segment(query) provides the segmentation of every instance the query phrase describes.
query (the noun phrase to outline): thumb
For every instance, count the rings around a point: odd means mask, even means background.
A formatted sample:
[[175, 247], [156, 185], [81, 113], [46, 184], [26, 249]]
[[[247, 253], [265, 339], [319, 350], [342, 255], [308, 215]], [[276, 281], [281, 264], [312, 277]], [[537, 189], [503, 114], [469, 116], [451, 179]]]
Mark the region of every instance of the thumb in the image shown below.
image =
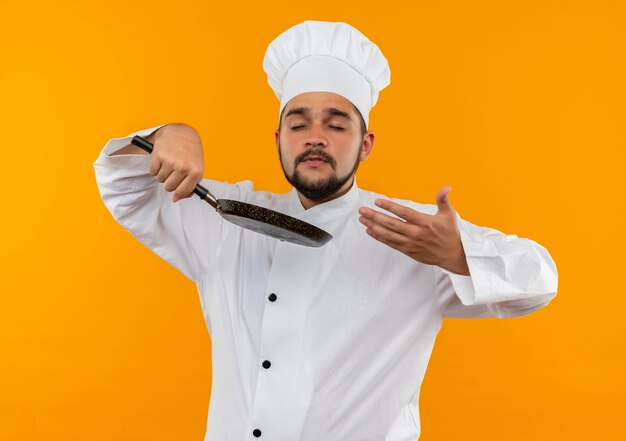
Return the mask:
[[438, 209], [437, 214], [446, 214], [453, 213], [454, 210], [448, 199], [448, 194], [451, 190], [451, 186], [446, 186], [438, 191], [436, 198]]

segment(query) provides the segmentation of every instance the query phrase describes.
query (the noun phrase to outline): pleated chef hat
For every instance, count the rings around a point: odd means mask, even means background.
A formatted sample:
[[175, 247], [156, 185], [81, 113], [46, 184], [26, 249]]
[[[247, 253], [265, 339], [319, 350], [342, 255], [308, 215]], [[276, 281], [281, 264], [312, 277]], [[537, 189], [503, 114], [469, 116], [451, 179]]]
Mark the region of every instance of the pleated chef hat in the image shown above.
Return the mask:
[[305, 21], [286, 30], [270, 43], [264, 56], [263, 67], [268, 76], [269, 83], [280, 102], [279, 116], [288, 101], [301, 93], [312, 92], [332, 92], [340, 95], [352, 102], [360, 112], [367, 126], [370, 110], [376, 103], [380, 91], [390, 83], [390, 69], [387, 61], [377, 46], [356, 29], [348, 24], [340, 22]]

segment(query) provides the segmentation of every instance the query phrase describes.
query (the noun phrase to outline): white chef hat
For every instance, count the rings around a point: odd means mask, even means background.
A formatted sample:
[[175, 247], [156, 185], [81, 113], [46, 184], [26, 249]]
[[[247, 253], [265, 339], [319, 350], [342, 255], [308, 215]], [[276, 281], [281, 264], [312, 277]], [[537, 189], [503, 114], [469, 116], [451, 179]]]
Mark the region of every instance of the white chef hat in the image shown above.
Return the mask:
[[376, 103], [380, 91], [390, 83], [390, 71], [388, 63], [379, 48], [360, 32], [348, 24], [340, 22], [305, 21], [286, 30], [270, 43], [264, 56], [263, 67], [268, 76], [269, 83], [280, 102], [279, 116], [289, 100], [302, 93], [311, 92], [330, 92], [338, 94], [351, 101], [360, 112], [367, 126], [370, 110]]

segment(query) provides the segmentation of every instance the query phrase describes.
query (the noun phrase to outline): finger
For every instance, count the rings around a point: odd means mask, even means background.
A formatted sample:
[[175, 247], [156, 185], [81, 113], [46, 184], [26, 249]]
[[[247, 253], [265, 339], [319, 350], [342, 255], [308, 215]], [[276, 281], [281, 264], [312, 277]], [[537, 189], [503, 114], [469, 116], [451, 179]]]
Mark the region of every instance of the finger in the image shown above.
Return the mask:
[[162, 161], [156, 155], [152, 155], [149, 164], [149, 174], [156, 177], [156, 176], [160, 169], [162, 165]]
[[187, 198], [192, 196], [194, 191], [195, 187], [199, 181], [195, 176], [191, 175], [187, 175], [185, 179], [181, 182], [175, 190], [175, 192], [172, 197], [172, 201], [175, 202], [182, 199]]
[[408, 242], [408, 238], [404, 235], [393, 230], [387, 228], [382, 225], [368, 222], [369, 223], [364, 224], [366, 227], [366, 233], [375, 239], [385, 244], [397, 249], [403, 248]]
[[192, 193], [186, 196], [179, 196], [178, 194], [174, 193], [173, 194], [171, 200], [175, 203], [179, 201], [180, 200], [192, 197], [194, 193], [192, 191]]
[[156, 178], [158, 182], [164, 183], [173, 171], [173, 167], [172, 166], [162, 162], [161, 166], [156, 175]]
[[392, 213], [408, 222], [419, 225], [423, 224], [427, 224], [432, 216], [424, 213], [421, 213], [405, 206], [386, 199], [378, 199], [374, 202], [378, 207], [382, 208]]
[[439, 190], [436, 196], [436, 200], [438, 208], [437, 214], [449, 214], [454, 213], [454, 210], [450, 202], [449, 203], [448, 195], [451, 190], [451, 186], [446, 186]]
[[404, 221], [395, 217], [390, 216], [381, 212], [365, 207], [361, 207], [358, 212], [362, 215], [359, 220], [367, 226], [377, 224], [395, 232], [405, 235], [409, 233], [408, 229], [409, 225]]
[[173, 193], [172, 198], [172, 202], [176, 203], [177, 202], [180, 200], [192, 197], [194, 193], [192, 191], [192, 193], [186, 196], [182, 197], [175, 193]]
[[176, 190], [184, 180], [186, 176], [183, 172], [174, 170], [166, 179], [163, 183], [165, 190], [169, 192]]

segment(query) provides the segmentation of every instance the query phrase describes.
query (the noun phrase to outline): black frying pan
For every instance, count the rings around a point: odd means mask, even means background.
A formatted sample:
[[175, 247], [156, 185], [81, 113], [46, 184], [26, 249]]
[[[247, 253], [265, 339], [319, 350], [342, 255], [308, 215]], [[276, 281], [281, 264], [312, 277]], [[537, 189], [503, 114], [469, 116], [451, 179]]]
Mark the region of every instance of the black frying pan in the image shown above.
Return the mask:
[[[237, 201], [224, 199], [217, 199], [205, 188], [198, 184], [193, 192], [213, 207], [225, 219], [244, 228], [284, 241], [312, 247], [320, 247], [333, 238], [329, 233], [315, 226], [290, 216], [255, 205]], [[152, 154], [153, 144], [141, 137], [134, 136], [131, 143], [141, 148], [147, 152]]]

